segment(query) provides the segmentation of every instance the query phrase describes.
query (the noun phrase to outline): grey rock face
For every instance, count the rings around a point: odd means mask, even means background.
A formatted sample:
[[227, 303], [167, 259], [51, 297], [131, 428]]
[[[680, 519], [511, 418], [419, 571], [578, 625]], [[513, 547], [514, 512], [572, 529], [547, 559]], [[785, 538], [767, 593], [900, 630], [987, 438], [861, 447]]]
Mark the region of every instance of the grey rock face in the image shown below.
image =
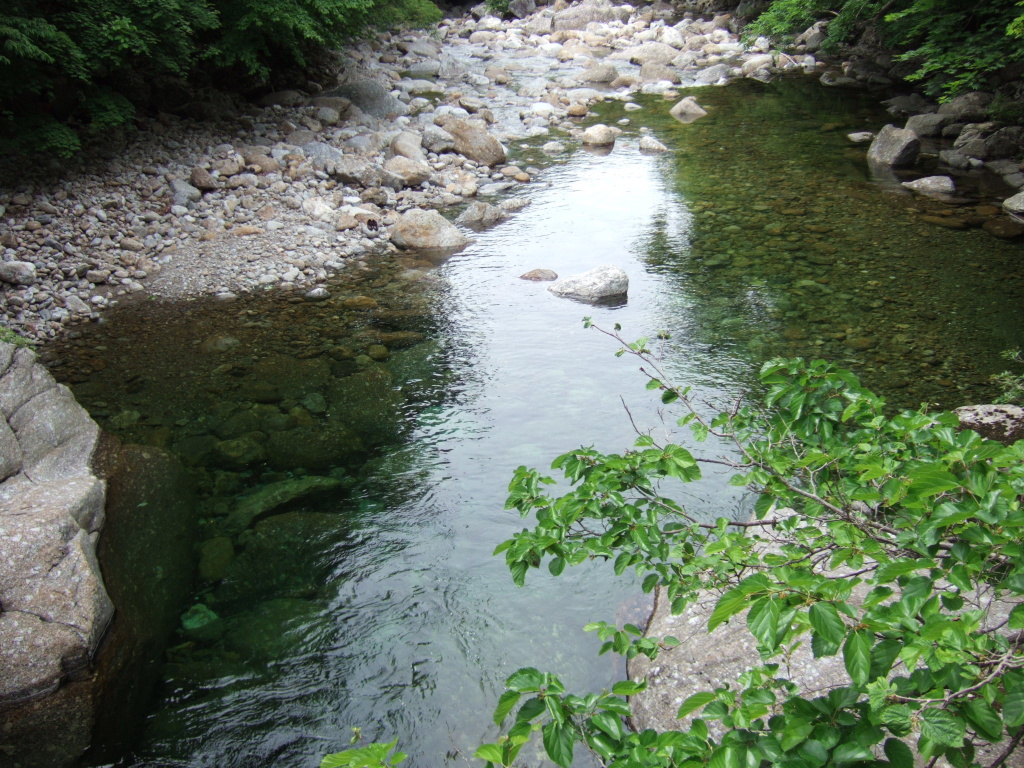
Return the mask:
[[912, 165], [916, 161], [921, 143], [914, 132], [906, 129], [900, 129], [890, 123], [881, 129], [869, 148], [867, 156], [869, 163], [893, 167], [904, 167]]
[[912, 131], [919, 137], [932, 137], [941, 135], [942, 129], [953, 122], [953, 116], [946, 114], [934, 113], [926, 114], [914, 115], [908, 118], [905, 128]]
[[696, 77], [694, 81], [695, 85], [713, 85], [729, 76], [731, 69], [727, 64], [720, 63], [702, 70]]
[[561, 296], [588, 301], [595, 301], [599, 299], [626, 295], [628, 291], [629, 276], [621, 269], [613, 266], [601, 266], [586, 272], [561, 278], [548, 287], [549, 291]]
[[524, 19], [531, 14], [535, 12], [537, 8], [535, 0], [512, 0], [509, 4], [509, 11], [515, 18]]
[[504, 146], [490, 133], [482, 122], [472, 121], [445, 115], [436, 119], [437, 123], [455, 139], [454, 151], [474, 161], [485, 165], [492, 166], [505, 161], [507, 155]]
[[992, 94], [976, 91], [963, 94], [946, 103], [939, 106], [938, 113], [951, 116], [953, 122], [977, 122], [985, 120], [988, 116], [988, 109], [993, 99]]
[[0, 480], [0, 619], [0, 706], [28, 700], [54, 691], [67, 676], [89, 665], [114, 610], [104, 586], [95, 554], [95, 534], [104, 524], [104, 483], [93, 475], [89, 466], [99, 440], [99, 429], [64, 386], [58, 385], [31, 352], [0, 343]]
[[339, 96], [349, 100], [352, 104], [367, 114], [383, 119], [408, 114], [408, 106], [394, 96], [379, 82], [371, 80], [363, 80], [324, 92], [322, 96]]
[[202, 198], [202, 194], [200, 190], [188, 183], [179, 179], [170, 182], [170, 186], [172, 194], [172, 201], [173, 205], [187, 206], [191, 203], [197, 202]]

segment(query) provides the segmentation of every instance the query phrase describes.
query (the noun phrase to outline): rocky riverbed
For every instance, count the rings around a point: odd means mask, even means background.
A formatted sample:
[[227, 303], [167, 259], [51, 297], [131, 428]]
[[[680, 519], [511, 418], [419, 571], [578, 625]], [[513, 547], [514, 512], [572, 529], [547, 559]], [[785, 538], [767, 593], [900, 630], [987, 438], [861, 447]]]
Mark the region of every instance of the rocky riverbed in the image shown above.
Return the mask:
[[[615, 142], [617, 126], [580, 127], [595, 102], [618, 98], [631, 110], [634, 93], [661, 94], [674, 105], [672, 114], [682, 121], [698, 119], [702, 111], [695, 98], [679, 99], [680, 86], [720, 84], [734, 77], [770, 78], [787, 69], [819, 74], [825, 82], [843, 86], [880, 78], [871, 68], [846, 66], [849, 75], [814, 58], [820, 36], [810, 29], [793, 53], [774, 51], [766, 39], [742, 42], [730, 15], [698, 20], [667, 6], [634, 7], [597, 1], [533, 9], [530, 3], [516, 4], [524, 18], [505, 20], [478, 13], [448, 20], [429, 32], [385, 34], [343, 52], [336, 82], [308, 83], [306, 90], [271, 93], [255, 104], [229, 110], [211, 102], [191, 103], [187, 112], [220, 119], [201, 121], [163, 114], [139, 121], [139, 131], [106, 158], [96, 155], [55, 181], [44, 165], [21, 172], [18, 183], [0, 194], [0, 323], [31, 339], [44, 340], [128, 297], [234, 296], [241, 292], [281, 288], [314, 300], [328, 295], [321, 284], [347, 263], [402, 248], [459, 247], [472, 227], [494, 223], [514, 211], [489, 205], [512, 187], [542, 182], [542, 163], [515, 165], [507, 157], [523, 139], [541, 143], [548, 157], [582, 144], [599, 149]], [[920, 99], [894, 103], [894, 115], [939, 110], [932, 120], [917, 120], [922, 136], [968, 129], [969, 138], [943, 161], [967, 168], [997, 163], [1009, 196], [1024, 179], [1015, 164], [1019, 143], [995, 123], [968, 124], [986, 118], [984, 101], [974, 98], [968, 105], [941, 109]], [[993, 234], [1015, 237], [1020, 226], [1001, 215]], [[645, 137], [643, 150], [663, 151], [657, 139]], [[459, 232], [446, 223], [461, 211]], [[422, 212], [442, 210], [447, 218]]]

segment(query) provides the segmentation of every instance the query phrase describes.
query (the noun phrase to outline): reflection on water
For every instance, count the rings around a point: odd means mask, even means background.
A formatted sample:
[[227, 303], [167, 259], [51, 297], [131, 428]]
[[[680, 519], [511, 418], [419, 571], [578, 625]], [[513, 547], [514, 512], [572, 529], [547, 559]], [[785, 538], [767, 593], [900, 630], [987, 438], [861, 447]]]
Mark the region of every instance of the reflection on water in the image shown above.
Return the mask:
[[[616, 359], [607, 338], [582, 328], [583, 315], [636, 336], [668, 329], [667, 364], [679, 381], [709, 398], [727, 398], [752, 385], [757, 364], [770, 354], [823, 354], [855, 367], [890, 396], [955, 405], [983, 395], [999, 349], [1019, 341], [1019, 285], [1000, 274], [1020, 250], [974, 230], [939, 230], [917, 221], [917, 202], [868, 182], [842, 136], [878, 116], [872, 108], [849, 99], [817, 103], [807, 95], [743, 86], [700, 92], [712, 115], [687, 127], [663, 121], [664, 102], [645, 102], [644, 119], [674, 153], [644, 157], [628, 132], [608, 157], [574, 154], [528, 190], [533, 204], [438, 267], [407, 257], [378, 261], [338, 278], [328, 301], [313, 303], [274, 294], [227, 303], [129, 306], [46, 353], [92, 413], [123, 439], [167, 446], [193, 468], [204, 494], [197, 594], [164, 665], [163, 682], [137, 745], [111, 745], [119, 766], [301, 767], [344, 745], [357, 724], [370, 739], [400, 738], [414, 766], [438, 765], [494, 735], [489, 716], [506, 675], [530, 664], [559, 673], [578, 690], [608, 686], [621, 671], [580, 628], [592, 620], [635, 620], [645, 612], [634, 582], [595, 562], [554, 579], [538, 573], [516, 590], [492, 549], [524, 523], [502, 509], [507, 481], [518, 464], [546, 466], [555, 455], [582, 443], [620, 451], [636, 438], [623, 404], [643, 429], [675, 422], [646, 391], [631, 361]], [[562, 299], [517, 276], [540, 266], [567, 275], [603, 264], [619, 265], [631, 275], [629, 302], [597, 308]], [[715, 476], [679, 493], [698, 516], [742, 515], [747, 500]], [[514, 147], [529, 159], [534, 147]]]

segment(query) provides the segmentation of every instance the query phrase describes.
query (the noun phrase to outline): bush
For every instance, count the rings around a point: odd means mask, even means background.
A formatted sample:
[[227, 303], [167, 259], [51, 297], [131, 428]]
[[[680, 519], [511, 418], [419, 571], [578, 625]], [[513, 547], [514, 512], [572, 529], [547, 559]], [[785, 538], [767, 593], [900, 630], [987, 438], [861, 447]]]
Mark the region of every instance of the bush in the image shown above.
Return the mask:
[[338, 45], [371, 26], [386, 26], [407, 23], [423, 26], [439, 20], [441, 12], [428, 0], [113, 0], [68, 0], [55, 10], [43, 0], [11, 0], [0, 13], [0, 149], [21, 154], [44, 150], [65, 158], [79, 150], [83, 138], [129, 122], [149, 92], [159, 92], [171, 81], [184, 82], [189, 78], [239, 70], [264, 81], [275, 67], [304, 66], [313, 52]]
[[959, 0], [803, 0], [774, 0], [769, 8], [750, 25], [748, 32], [782, 38], [801, 32], [817, 19], [829, 18], [826, 50], [834, 51], [838, 46], [851, 40], [868, 25], [875, 25], [886, 44], [901, 52], [899, 58], [918, 66], [909, 79], [922, 81], [925, 90], [934, 95], [952, 96], [960, 92], [985, 87], [990, 76], [1006, 65], [1024, 57], [1024, 49], [1011, 33], [1024, 34], [1024, 21], [1017, 0], [994, 0], [966, 3]]
[[[628, 731], [629, 697], [644, 690], [645, 681], [620, 681], [609, 691], [570, 695], [556, 675], [529, 667], [510, 675], [493, 717], [497, 724], [513, 721], [503, 737], [475, 751], [490, 766], [512, 766], [523, 745], [539, 732], [547, 755], [558, 765], [569, 768], [578, 747], [588, 750], [601, 765], [622, 768], [729, 768], [914, 767], [916, 753], [933, 766], [940, 757], [956, 768], [1001, 766], [1024, 735], [1024, 509], [1024, 441], [1007, 448], [958, 428], [955, 414], [912, 411], [886, 416], [883, 400], [862, 387], [854, 375], [821, 361], [772, 360], [761, 369], [765, 408], [741, 401], [709, 420], [698, 412], [687, 391], [669, 383], [643, 338], [619, 351], [640, 358], [649, 385], [666, 404], [678, 404], [698, 443], [713, 436], [732, 445], [734, 458], [697, 458], [681, 445], [642, 435], [631, 450], [615, 455], [581, 447], [558, 457], [552, 465], [569, 484], [569, 491], [551, 497], [544, 492], [556, 482], [535, 470], [519, 467], [510, 485], [507, 507], [533, 518], [533, 525], [499, 545], [516, 584], [544, 564], [553, 575], [592, 558], [611, 562], [617, 574], [633, 569], [647, 592], [659, 588], [676, 614], [707, 593], [719, 596], [708, 622], [709, 632], [750, 632], [763, 662], [730, 685], [692, 695], [681, 704], [678, 717], [699, 715], [682, 731]], [[734, 466], [733, 485], [747, 486], [759, 494], [751, 521], [699, 521], [660, 489], [668, 482], [698, 480], [703, 464]], [[841, 656], [847, 679], [830, 690], [802, 691], [787, 677], [785, 661], [798, 645], [809, 642], [814, 657]], [[678, 640], [642, 636], [637, 626], [587, 625], [605, 641], [601, 651], [654, 657]], [[720, 721], [724, 736], [712, 737], [707, 722]], [[997, 744], [982, 764], [977, 748]]]

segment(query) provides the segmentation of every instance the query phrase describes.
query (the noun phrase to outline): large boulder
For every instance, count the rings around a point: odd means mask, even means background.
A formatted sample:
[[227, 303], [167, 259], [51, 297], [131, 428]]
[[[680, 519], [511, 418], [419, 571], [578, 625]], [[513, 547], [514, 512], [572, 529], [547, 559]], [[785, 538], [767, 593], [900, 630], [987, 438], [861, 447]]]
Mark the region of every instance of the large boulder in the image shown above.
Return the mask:
[[953, 118], [950, 114], [936, 113], [926, 113], [924, 114], [914, 115], [908, 118], [905, 128], [913, 132], [919, 137], [933, 137], [940, 136], [944, 128], [953, 123]]
[[7, 262], [0, 262], [0, 282], [3, 282], [15, 285], [32, 285], [36, 279], [35, 267], [31, 262], [17, 261], [11, 261]]
[[596, 22], [627, 21], [631, 11], [628, 6], [615, 6], [606, 0], [587, 0], [589, 1], [557, 11], [552, 20], [552, 30], [584, 30], [590, 22]]
[[992, 94], [976, 91], [963, 94], [939, 106], [938, 114], [948, 115], [952, 118], [952, 122], [963, 123], [979, 122], [987, 119], [989, 106], [993, 100]]
[[519, 19], [525, 19], [537, 10], [537, 6], [535, 0], [510, 0], [508, 7], [509, 13], [513, 16]]
[[341, 97], [346, 99], [363, 112], [377, 118], [386, 119], [408, 114], [409, 109], [407, 105], [391, 94], [389, 90], [377, 81], [371, 80], [361, 80], [323, 92], [320, 96], [327, 97]]
[[1013, 216], [1024, 217], [1024, 192], [1020, 192], [1004, 200], [1002, 205], [1004, 210]]
[[65, 386], [57, 384], [31, 351], [0, 342], [0, 452], [0, 465], [6, 478], [0, 484], [0, 707], [52, 693], [66, 678], [88, 667], [114, 610], [104, 586], [96, 559], [94, 535], [104, 522], [104, 490], [102, 481], [92, 472], [91, 462], [99, 442], [99, 429]]
[[983, 437], [1008, 445], [1024, 439], [1024, 410], [1021, 406], [1006, 404], [986, 404], [960, 407], [954, 410], [960, 421], [960, 428], [973, 430]]
[[869, 163], [877, 165], [892, 167], [905, 167], [912, 166], [916, 160], [920, 149], [920, 141], [915, 133], [910, 130], [898, 128], [891, 123], [881, 129], [870, 145], [867, 156]]
[[551, 292], [564, 297], [587, 301], [596, 301], [601, 299], [624, 296], [627, 294], [629, 281], [627, 274], [619, 268], [612, 266], [601, 266], [587, 272], [568, 276], [554, 282], [547, 288]]
[[492, 166], [504, 162], [507, 156], [506, 150], [499, 140], [489, 132], [482, 121], [465, 119], [447, 115], [441, 115], [434, 122], [454, 138], [454, 152], [483, 165]]
[[678, 54], [678, 50], [669, 45], [653, 41], [648, 41], [634, 48], [628, 49], [622, 54], [632, 63], [642, 66], [648, 64], [657, 64], [668, 65]]
[[457, 227], [446, 219], [436, 210], [413, 209], [404, 213], [392, 227], [390, 234], [391, 241], [400, 248], [407, 249], [456, 249], [466, 246], [470, 241]]

